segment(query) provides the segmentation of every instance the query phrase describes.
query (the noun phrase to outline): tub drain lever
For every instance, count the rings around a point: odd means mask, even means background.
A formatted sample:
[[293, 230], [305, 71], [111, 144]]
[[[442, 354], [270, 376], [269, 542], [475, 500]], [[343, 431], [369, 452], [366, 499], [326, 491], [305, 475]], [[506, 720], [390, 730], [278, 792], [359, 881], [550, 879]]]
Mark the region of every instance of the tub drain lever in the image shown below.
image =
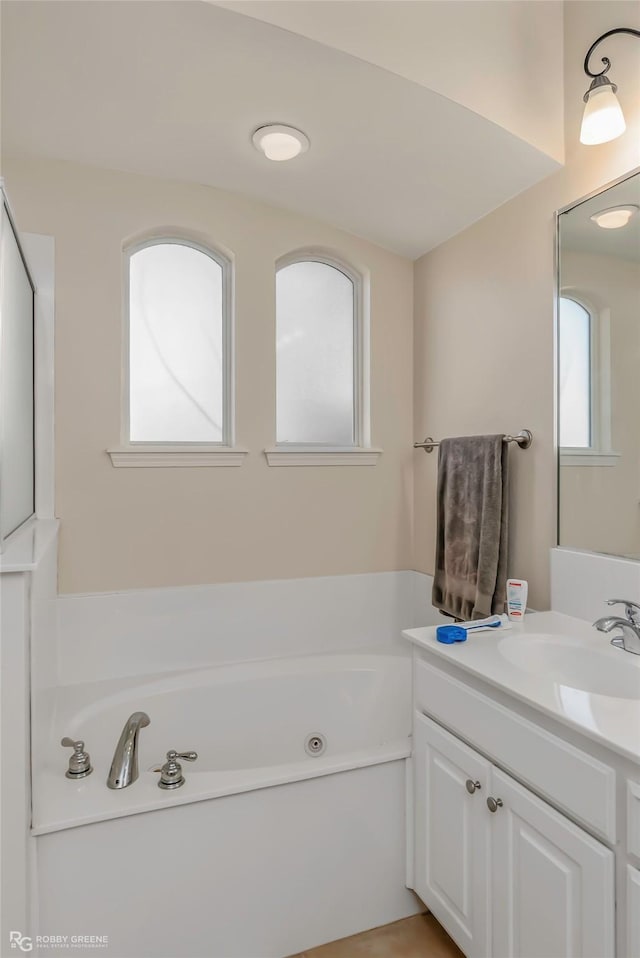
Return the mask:
[[162, 789], [174, 789], [183, 785], [185, 781], [182, 771], [182, 767], [178, 759], [189, 761], [195, 761], [198, 757], [196, 752], [192, 751], [179, 753], [174, 750], [169, 750], [166, 755], [166, 762], [160, 770], [160, 778], [158, 782], [158, 787]]
[[80, 740], [75, 741], [68, 737], [64, 737], [61, 741], [62, 747], [70, 747], [74, 749], [74, 753], [70, 756], [68, 768], [65, 774], [68, 779], [80, 779], [89, 775], [93, 770], [91, 766], [89, 753], [84, 750], [84, 742]]

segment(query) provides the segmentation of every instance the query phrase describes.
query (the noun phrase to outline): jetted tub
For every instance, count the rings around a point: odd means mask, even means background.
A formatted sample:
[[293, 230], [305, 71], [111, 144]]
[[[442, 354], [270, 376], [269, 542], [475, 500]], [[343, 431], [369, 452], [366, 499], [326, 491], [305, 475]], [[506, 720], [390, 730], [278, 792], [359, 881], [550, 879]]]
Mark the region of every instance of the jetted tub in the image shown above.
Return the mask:
[[[353, 653], [240, 663], [174, 674], [59, 688], [52, 736], [45, 769], [34, 769], [33, 831], [39, 833], [95, 821], [313, 777], [409, 756], [411, 723], [410, 660], [402, 655], [377, 655]], [[130, 713], [145, 711], [152, 722], [138, 733], [139, 780], [125, 789], [113, 791], [106, 788], [106, 778], [121, 730]], [[169, 749], [198, 752], [197, 762], [183, 764], [186, 785], [170, 792], [157, 789], [158, 769]], [[58, 745], [64, 735], [83, 740], [91, 756], [94, 773], [75, 783], [64, 777], [68, 752]], [[318, 739], [307, 752], [309, 738]]]
[[[229, 665], [176, 674], [58, 689], [51, 742], [44, 768], [34, 769], [33, 829], [37, 839], [39, 934], [108, 935], [109, 947], [101, 952], [113, 958], [176, 958], [278, 958], [421, 911], [421, 906], [405, 886], [405, 779], [411, 721], [410, 659], [403, 655], [357, 653], [310, 656]], [[124, 721], [134, 711], [146, 711], [152, 723], [139, 731], [139, 780], [123, 790], [108, 790], [105, 780]], [[198, 751], [198, 761], [182, 764], [187, 783], [173, 791], [159, 790], [157, 771], [169, 749]], [[63, 734], [85, 740], [95, 772], [77, 783], [64, 777], [69, 752], [58, 745]], [[304, 749], [311, 735], [320, 741], [319, 755]]]

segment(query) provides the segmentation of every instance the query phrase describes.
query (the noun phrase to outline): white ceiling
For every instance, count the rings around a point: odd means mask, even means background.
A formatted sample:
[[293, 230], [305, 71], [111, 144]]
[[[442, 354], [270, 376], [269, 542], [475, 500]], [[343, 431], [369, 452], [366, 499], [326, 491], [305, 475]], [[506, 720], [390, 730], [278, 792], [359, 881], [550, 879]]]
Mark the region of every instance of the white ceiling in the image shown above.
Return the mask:
[[302, 0], [209, 0], [238, 13], [268, 22], [362, 59], [444, 95], [501, 126], [560, 161], [564, 159], [563, 60], [563, 0], [374, 0]]
[[[274, 26], [197, 0], [58, 2], [6, 0], [2, 4], [2, 145], [5, 155], [47, 157], [206, 184], [250, 195], [274, 205], [314, 216], [413, 258], [432, 248], [558, 168], [549, 156], [479, 115], [418, 84], [342, 52]], [[304, 130], [311, 140], [311, 151], [287, 164], [270, 163], [251, 146], [251, 131], [267, 122], [289, 123]]]
[[608, 256], [640, 263], [640, 212], [636, 213], [625, 227], [617, 229], [603, 229], [589, 219], [594, 214], [616, 206], [634, 205], [640, 207], [640, 172], [635, 175], [581, 203], [560, 217], [560, 229], [561, 249], [566, 250]]

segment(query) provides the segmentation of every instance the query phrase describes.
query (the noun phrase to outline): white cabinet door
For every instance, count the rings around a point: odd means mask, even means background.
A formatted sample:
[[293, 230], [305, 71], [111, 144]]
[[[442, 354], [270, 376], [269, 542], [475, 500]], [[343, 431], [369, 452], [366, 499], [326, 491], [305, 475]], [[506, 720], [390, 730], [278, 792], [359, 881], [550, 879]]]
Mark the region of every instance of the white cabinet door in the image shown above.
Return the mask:
[[492, 878], [493, 958], [612, 958], [614, 951], [614, 856], [612, 852], [505, 774], [494, 768], [491, 775], [490, 796], [503, 802], [490, 817], [492, 829]]
[[415, 860], [415, 890], [468, 958], [484, 958], [491, 954], [489, 920], [490, 896], [489, 853], [490, 817], [485, 804], [491, 764], [421, 713], [414, 712]]
[[627, 865], [627, 897], [626, 901], [627, 917], [627, 952], [628, 958], [640, 958], [640, 871], [634, 867]]

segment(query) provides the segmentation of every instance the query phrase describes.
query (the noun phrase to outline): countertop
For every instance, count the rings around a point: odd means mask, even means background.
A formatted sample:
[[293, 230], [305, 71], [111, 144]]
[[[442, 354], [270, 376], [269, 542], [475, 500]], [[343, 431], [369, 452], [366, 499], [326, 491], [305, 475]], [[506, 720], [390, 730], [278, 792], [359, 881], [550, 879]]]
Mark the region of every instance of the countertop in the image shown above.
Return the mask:
[[402, 633], [413, 645], [493, 686], [635, 762], [640, 764], [640, 657], [610, 645], [611, 636], [598, 631], [588, 622], [553, 612], [527, 614], [523, 622], [512, 624], [512, 629], [471, 634], [466, 642], [447, 645], [436, 641], [436, 626], [407, 630]]

